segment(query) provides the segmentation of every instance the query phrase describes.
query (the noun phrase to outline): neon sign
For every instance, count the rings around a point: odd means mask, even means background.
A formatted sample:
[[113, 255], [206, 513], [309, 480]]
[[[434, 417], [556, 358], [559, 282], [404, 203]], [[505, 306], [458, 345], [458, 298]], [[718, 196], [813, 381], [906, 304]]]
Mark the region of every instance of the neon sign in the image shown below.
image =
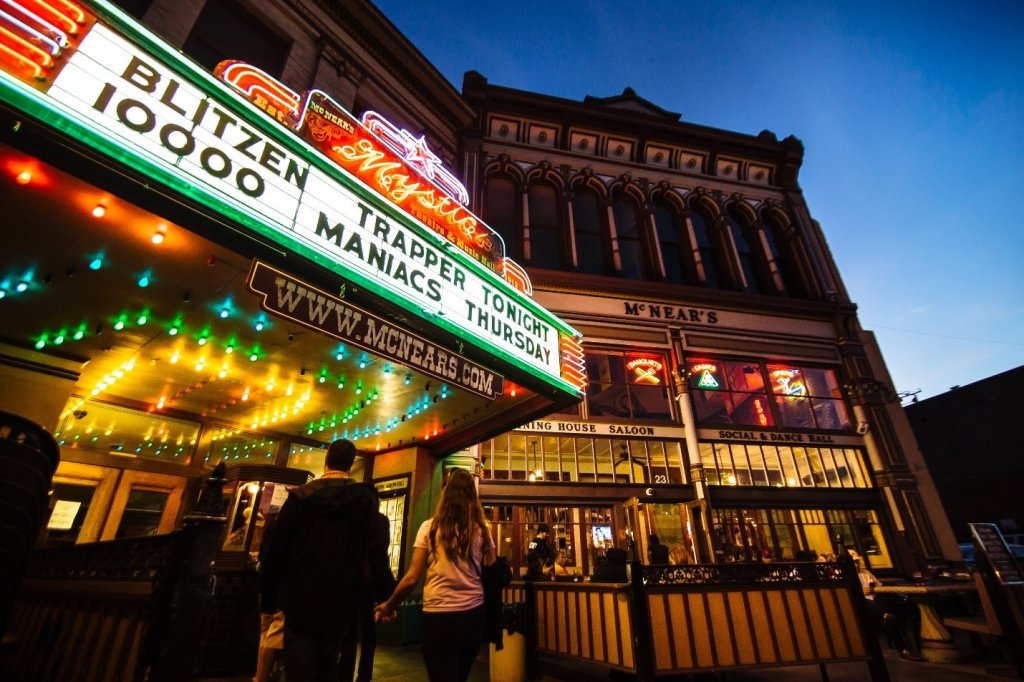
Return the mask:
[[707, 362], [699, 362], [691, 365], [689, 370], [691, 375], [701, 374], [697, 382], [697, 387], [703, 389], [716, 389], [720, 388], [720, 384], [713, 376], [717, 371], [718, 368], [716, 364]]
[[661, 383], [660, 374], [663, 368], [663, 363], [656, 359], [652, 358], [644, 358], [642, 357], [633, 359], [626, 363], [626, 369], [634, 373], [633, 382], [637, 384], [651, 384], [656, 385]]
[[773, 388], [773, 392], [777, 394], [796, 396], [801, 396], [806, 395], [807, 391], [804, 383], [799, 377], [800, 373], [797, 369], [777, 369], [770, 372], [770, 377], [774, 383]]
[[[143, 28], [98, 2], [105, 16], [146, 48], [142, 48], [80, 10], [47, 28], [12, 21], [10, 12], [0, 11], [0, 30], [28, 35], [22, 24], [72, 46], [58, 51], [52, 66], [37, 54], [39, 69], [25, 68], [27, 56], [8, 48], [0, 51], [0, 97], [8, 104], [110, 159], [135, 169], [152, 183], [218, 213], [228, 221], [316, 263], [456, 337], [564, 391], [579, 393], [581, 359], [572, 352], [578, 333], [511, 285], [518, 270], [494, 259], [495, 268], [482, 267], [488, 253], [500, 253], [500, 242], [486, 242], [486, 232], [462, 233], [461, 244], [484, 245], [497, 251], [469, 253], [438, 233], [437, 223], [449, 217], [443, 212], [429, 225], [412, 211], [400, 211], [367, 178], [409, 191], [408, 201], [418, 200], [427, 182], [352, 117], [323, 107], [322, 117], [350, 135], [349, 143], [368, 142], [395, 166], [387, 174], [374, 167], [359, 176], [335, 161], [336, 155], [321, 154], [290, 132], [296, 96], [249, 66], [229, 63], [223, 70], [235, 81], [231, 91]], [[67, 0], [19, 0], [18, 9], [67, 4]], [[252, 113], [253, 99], [284, 128]], [[467, 211], [445, 195], [445, 211]], [[522, 272], [518, 283], [529, 282]], [[54, 31], [64, 27], [64, 38]], [[244, 91], [246, 100], [233, 96]]]
[[508, 264], [501, 237], [465, 207], [469, 198], [466, 189], [429, 148], [423, 136], [417, 138], [404, 129], [400, 129], [378, 113], [367, 111], [360, 121], [323, 91], [309, 90], [302, 102], [300, 95], [256, 67], [237, 61], [226, 61], [218, 65], [214, 74], [234, 88], [262, 111], [292, 129], [330, 158], [428, 226], [499, 274], [506, 275], [509, 282], [525, 293], [532, 290], [525, 272]]

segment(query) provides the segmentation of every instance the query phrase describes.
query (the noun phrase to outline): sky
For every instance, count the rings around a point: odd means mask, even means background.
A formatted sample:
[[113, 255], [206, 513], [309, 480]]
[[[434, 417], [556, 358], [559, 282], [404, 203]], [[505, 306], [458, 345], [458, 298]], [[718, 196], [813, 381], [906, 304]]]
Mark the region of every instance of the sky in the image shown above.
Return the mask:
[[820, 223], [863, 327], [875, 333], [897, 390], [923, 399], [1024, 365], [1024, 1], [978, 0], [971, 2], [739, 1], [722, 0], [694, 3], [687, 0], [492, 2], [375, 0], [380, 9], [460, 92], [464, 72], [478, 70], [492, 84], [577, 100], [621, 94], [626, 86], [661, 108], [680, 113], [683, 121], [753, 135], [767, 128], [782, 139], [792, 134], [804, 142], [805, 154], [799, 181], [812, 216]]

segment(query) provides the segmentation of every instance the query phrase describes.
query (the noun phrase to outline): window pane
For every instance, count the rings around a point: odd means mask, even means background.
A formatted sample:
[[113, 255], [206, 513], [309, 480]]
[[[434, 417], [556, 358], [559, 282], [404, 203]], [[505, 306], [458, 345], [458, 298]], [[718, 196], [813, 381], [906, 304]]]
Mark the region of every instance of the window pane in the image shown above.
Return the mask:
[[643, 250], [644, 244], [641, 220], [634, 203], [626, 198], [620, 197], [613, 200], [612, 207], [622, 269], [621, 276], [632, 279], [645, 279], [644, 255]]
[[654, 221], [658, 236], [661, 254], [663, 260], [666, 281], [677, 284], [691, 283], [684, 274], [684, 248], [685, 241], [681, 237], [678, 226], [679, 222], [674, 212], [662, 201], [656, 201], [653, 208]]
[[585, 190], [577, 190], [572, 201], [573, 214], [579, 272], [601, 275], [610, 274], [610, 260], [606, 253], [607, 231], [606, 220], [602, 214], [603, 210], [595, 193]]
[[530, 221], [530, 263], [536, 267], [554, 269], [561, 268], [560, 257], [563, 251], [559, 240], [560, 226], [557, 193], [555, 188], [547, 184], [531, 183], [528, 198]]
[[693, 211], [690, 215], [690, 221], [693, 228], [704, 273], [706, 286], [712, 288], [721, 288], [718, 259], [720, 255], [716, 252], [708, 230], [708, 222], [701, 212]]
[[116, 534], [116, 539], [153, 535], [157, 533], [162, 515], [169, 496], [168, 492], [132, 488]]
[[520, 206], [519, 195], [515, 184], [511, 179], [491, 176], [487, 181], [485, 204], [485, 221], [501, 235], [505, 242], [508, 256], [518, 261], [522, 261], [522, 221], [520, 215]]
[[780, 417], [782, 426], [794, 428], [814, 428], [815, 424], [811, 409], [810, 399], [801, 397], [790, 397], [776, 396], [776, 404]]

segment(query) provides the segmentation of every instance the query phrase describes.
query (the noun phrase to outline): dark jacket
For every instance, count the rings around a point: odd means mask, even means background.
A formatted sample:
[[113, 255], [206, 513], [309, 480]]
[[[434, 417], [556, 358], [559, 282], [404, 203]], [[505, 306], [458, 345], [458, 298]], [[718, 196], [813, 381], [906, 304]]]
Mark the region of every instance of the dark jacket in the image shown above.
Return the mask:
[[591, 578], [591, 582], [628, 582], [628, 577], [626, 565], [628, 557], [627, 551], [620, 548], [613, 548], [608, 550], [604, 561], [597, 566]]
[[668, 546], [658, 543], [651, 543], [648, 548], [650, 564], [669, 564], [669, 550]]
[[388, 597], [395, 583], [388, 562], [388, 527], [381, 522], [377, 492], [370, 486], [342, 478], [327, 478], [313, 481], [291, 491], [277, 518], [264, 540], [260, 560], [260, 609], [268, 613], [284, 609], [287, 626], [299, 633], [325, 637], [343, 634], [361, 596], [369, 592], [381, 599]]

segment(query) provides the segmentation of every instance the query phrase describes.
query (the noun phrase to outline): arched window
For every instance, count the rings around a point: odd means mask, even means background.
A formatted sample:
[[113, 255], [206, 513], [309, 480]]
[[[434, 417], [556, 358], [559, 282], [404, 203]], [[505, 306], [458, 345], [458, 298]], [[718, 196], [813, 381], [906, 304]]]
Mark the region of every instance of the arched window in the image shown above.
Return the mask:
[[665, 280], [670, 283], [695, 285], [700, 284], [692, 254], [688, 231], [682, 214], [664, 198], [657, 198], [653, 203], [654, 220], [665, 270]]
[[498, 176], [491, 176], [487, 179], [484, 209], [484, 218], [488, 225], [501, 235], [505, 243], [507, 256], [518, 262], [523, 262], [523, 249], [521, 207], [518, 189], [514, 181], [506, 177]]
[[596, 191], [580, 186], [574, 192], [572, 205], [578, 263], [578, 270], [585, 273], [600, 275], [611, 275], [613, 272], [608, 235], [606, 211]]
[[730, 209], [727, 213], [727, 221], [736, 249], [740, 267], [746, 281], [744, 291], [755, 293], [777, 293], [756, 229], [739, 216], [735, 210]]
[[690, 212], [690, 220], [693, 228], [699, 254], [704, 273], [704, 285], [710, 288], [721, 288], [723, 273], [728, 273], [722, 258], [722, 249], [716, 247], [710, 231], [711, 219], [702, 208], [696, 207]]
[[563, 268], [562, 255], [565, 250], [562, 246], [562, 213], [559, 202], [557, 189], [551, 185], [540, 182], [531, 182], [528, 189], [530, 257], [528, 263], [537, 268], [559, 269]]
[[794, 257], [793, 245], [784, 233], [784, 226], [777, 217], [767, 216], [764, 223], [766, 236], [772, 258], [776, 264], [783, 282], [784, 294], [797, 297], [806, 297], [807, 292]]
[[645, 253], [645, 232], [641, 215], [636, 203], [623, 192], [615, 196], [612, 203], [612, 213], [615, 224], [616, 235], [621, 263], [621, 276], [632, 279], [651, 279]]

